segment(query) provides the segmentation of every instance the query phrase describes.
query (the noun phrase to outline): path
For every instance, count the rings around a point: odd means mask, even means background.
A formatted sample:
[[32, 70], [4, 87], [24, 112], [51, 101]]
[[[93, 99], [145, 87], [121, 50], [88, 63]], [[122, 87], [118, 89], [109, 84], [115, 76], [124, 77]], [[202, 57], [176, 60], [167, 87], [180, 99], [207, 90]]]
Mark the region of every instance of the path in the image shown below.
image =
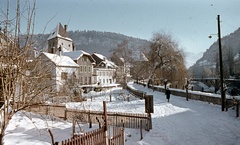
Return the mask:
[[141, 143], [145, 142], [153, 145], [157, 142], [162, 145], [166, 144], [169, 145], [174, 145], [178, 144], [187, 145], [204, 145], [202, 144], [211, 145], [235, 145], [240, 144], [240, 119], [235, 117], [234, 110], [230, 110], [227, 112], [221, 112], [221, 106], [211, 104], [204, 102], [191, 100], [187, 101], [185, 98], [171, 95], [171, 98], [169, 104], [167, 101], [164, 93], [158, 92], [139, 85], [133, 84], [134, 88], [147, 92], [148, 95], [154, 95], [154, 114], [152, 114], [153, 120], [153, 129], [146, 135]]

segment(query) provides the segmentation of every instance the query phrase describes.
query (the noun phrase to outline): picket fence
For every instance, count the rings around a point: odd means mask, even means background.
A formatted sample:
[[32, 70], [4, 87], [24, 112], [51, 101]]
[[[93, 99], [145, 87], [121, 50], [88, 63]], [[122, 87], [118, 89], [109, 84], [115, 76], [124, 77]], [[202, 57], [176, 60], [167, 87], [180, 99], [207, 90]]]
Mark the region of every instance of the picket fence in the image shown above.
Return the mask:
[[[63, 145], [106, 145], [106, 141], [108, 141], [108, 145], [124, 145], [124, 129], [121, 127], [113, 127], [112, 130], [112, 135], [110, 134], [108, 138], [109, 139], [105, 139], [107, 138], [104, 128], [100, 128], [80, 135], [73, 135], [75, 136], [69, 139], [65, 140], [64, 140], [60, 143]], [[55, 144], [56, 145], [58, 145], [57, 141]]]
[[[37, 113], [46, 115], [50, 115], [61, 118], [71, 121], [75, 119], [79, 120], [80, 122], [98, 124], [102, 126], [103, 126], [104, 122], [103, 118], [103, 112], [101, 111], [80, 110], [76, 109], [66, 109], [66, 107], [62, 105], [35, 105], [37, 106], [32, 106], [28, 109], [29, 111]], [[148, 131], [153, 128], [152, 127], [151, 114], [145, 114], [129, 113], [111, 112], [107, 112], [107, 119], [108, 125], [113, 126], [120, 127], [124, 126], [126, 128], [130, 128], [139, 129], [142, 125], [142, 128]]]

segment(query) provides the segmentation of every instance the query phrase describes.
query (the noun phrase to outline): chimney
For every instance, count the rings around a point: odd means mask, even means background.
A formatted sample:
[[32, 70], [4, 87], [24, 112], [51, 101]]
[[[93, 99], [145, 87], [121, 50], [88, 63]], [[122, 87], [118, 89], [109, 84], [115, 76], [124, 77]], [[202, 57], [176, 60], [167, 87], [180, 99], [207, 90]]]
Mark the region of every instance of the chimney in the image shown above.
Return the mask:
[[59, 48], [58, 47], [59, 52], [59, 56], [63, 55], [62, 54], [62, 49], [61, 44]]
[[64, 25], [64, 30], [67, 31], [67, 25]]

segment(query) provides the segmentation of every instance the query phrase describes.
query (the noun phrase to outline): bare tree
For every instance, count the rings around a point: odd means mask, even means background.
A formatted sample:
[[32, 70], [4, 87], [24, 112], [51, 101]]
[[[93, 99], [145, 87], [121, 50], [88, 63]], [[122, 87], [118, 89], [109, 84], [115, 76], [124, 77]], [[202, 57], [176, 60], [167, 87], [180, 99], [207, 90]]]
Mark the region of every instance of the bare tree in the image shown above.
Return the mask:
[[[0, 144], [2, 144], [2, 138], [4, 134], [5, 129], [8, 122], [15, 113], [32, 105], [38, 104], [42, 104], [42, 99], [44, 95], [54, 92], [52, 85], [54, 85], [51, 80], [52, 74], [51, 69], [46, 63], [34, 58], [32, 55], [34, 51], [33, 46], [34, 41], [32, 38], [34, 31], [34, 26], [36, 6], [36, 1], [26, 1], [24, 6], [20, 8], [20, 0], [16, 1], [16, 16], [12, 19], [9, 18], [9, 8], [10, 2], [8, 1], [6, 13], [2, 10], [1, 11], [2, 15], [6, 17], [0, 23], [3, 27], [3, 31], [0, 31], [1, 42], [0, 45], [0, 82], [1, 100], [3, 103], [1, 110], [1, 121]], [[20, 42], [20, 37], [23, 33], [21, 31], [21, 18], [27, 19], [26, 33], [24, 33], [25, 39], [25, 43], [21, 45]], [[22, 12], [19, 10], [23, 8]]]
[[178, 43], [177, 43], [175, 39], [174, 41], [170, 35], [163, 33], [155, 33], [153, 36], [151, 45], [150, 47], [151, 49], [148, 54], [149, 64], [147, 69], [150, 70], [147, 86], [148, 84], [148, 88], [152, 80], [153, 76], [160, 78], [162, 81], [166, 79], [172, 83], [176, 81], [176, 84], [182, 84], [183, 83], [186, 76], [187, 72], [184, 61], [184, 55], [183, 51], [179, 49]]
[[118, 47], [112, 50], [112, 54], [111, 59], [118, 67], [116, 73], [116, 79], [118, 83], [122, 83], [125, 84], [127, 80], [127, 75], [130, 74], [130, 64], [132, 63], [133, 59], [133, 52], [128, 46], [128, 41], [124, 41], [120, 44], [118, 44]]

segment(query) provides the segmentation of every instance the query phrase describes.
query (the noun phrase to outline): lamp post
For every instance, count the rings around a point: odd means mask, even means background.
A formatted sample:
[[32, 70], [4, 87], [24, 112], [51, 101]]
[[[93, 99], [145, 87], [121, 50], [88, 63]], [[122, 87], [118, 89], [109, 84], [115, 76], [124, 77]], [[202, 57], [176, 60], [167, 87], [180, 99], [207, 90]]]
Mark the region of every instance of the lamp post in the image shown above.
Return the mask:
[[[224, 111], [225, 105], [225, 100], [226, 100], [224, 87], [223, 82], [223, 70], [222, 55], [222, 49], [221, 40], [221, 36], [220, 21], [220, 15], [217, 15], [218, 27], [218, 35], [219, 51], [219, 58], [220, 64], [219, 62], [220, 68], [220, 76], [221, 92], [221, 101], [222, 111]], [[211, 38], [211, 35], [208, 37]]]

